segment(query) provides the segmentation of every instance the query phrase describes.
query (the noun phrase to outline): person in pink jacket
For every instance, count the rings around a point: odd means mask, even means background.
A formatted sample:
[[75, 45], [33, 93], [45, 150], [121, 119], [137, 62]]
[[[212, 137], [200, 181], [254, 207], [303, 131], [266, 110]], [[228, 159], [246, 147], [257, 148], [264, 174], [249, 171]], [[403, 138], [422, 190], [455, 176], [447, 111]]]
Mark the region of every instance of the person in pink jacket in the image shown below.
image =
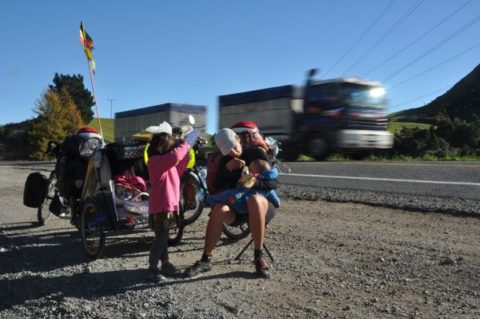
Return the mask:
[[[149, 199], [149, 225], [155, 233], [155, 237], [150, 250], [147, 278], [153, 281], [157, 282], [165, 280], [165, 276], [172, 276], [178, 274], [176, 267], [169, 262], [168, 253], [168, 235], [169, 225], [179, 208], [180, 190], [180, 177], [185, 169], [189, 159], [188, 153], [190, 148], [193, 146], [199, 134], [199, 130], [194, 130], [186, 137], [184, 141], [178, 144], [171, 132], [171, 127], [168, 123], [164, 122], [159, 126], [162, 132], [153, 134], [150, 143], [148, 151], [148, 161], [147, 165], [148, 169], [151, 188]], [[158, 264], [161, 260], [161, 269], [158, 269]]]

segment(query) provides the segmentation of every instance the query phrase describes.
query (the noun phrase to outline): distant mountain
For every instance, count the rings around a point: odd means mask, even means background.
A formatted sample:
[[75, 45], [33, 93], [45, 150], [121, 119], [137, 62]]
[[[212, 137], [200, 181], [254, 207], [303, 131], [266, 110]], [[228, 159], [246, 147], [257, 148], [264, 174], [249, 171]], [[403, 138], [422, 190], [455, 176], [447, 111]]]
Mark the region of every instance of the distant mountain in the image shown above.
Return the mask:
[[434, 124], [444, 121], [453, 121], [457, 119], [471, 123], [475, 121], [480, 121], [480, 63], [476, 68], [456, 84], [444, 94], [438, 97], [433, 101], [428, 104], [421, 107], [406, 110], [389, 115], [389, 120], [400, 122], [412, 122]]

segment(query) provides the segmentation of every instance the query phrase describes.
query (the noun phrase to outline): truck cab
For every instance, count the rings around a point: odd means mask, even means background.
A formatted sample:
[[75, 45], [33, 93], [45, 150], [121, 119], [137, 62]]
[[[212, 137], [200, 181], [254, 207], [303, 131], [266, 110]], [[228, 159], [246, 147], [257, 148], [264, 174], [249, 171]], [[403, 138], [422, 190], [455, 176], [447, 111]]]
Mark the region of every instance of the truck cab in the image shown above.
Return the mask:
[[343, 78], [320, 81], [314, 81], [309, 77], [306, 82], [303, 103], [303, 112], [296, 115], [295, 120], [295, 125], [298, 129], [299, 139], [307, 140], [304, 146], [304, 152], [317, 159], [323, 159], [332, 151], [352, 154], [358, 157], [362, 156], [375, 149], [387, 149], [393, 146], [393, 135], [387, 131], [387, 117], [385, 113], [385, 106], [387, 102], [386, 92], [383, 86], [378, 82], [368, 81], [357, 78]]

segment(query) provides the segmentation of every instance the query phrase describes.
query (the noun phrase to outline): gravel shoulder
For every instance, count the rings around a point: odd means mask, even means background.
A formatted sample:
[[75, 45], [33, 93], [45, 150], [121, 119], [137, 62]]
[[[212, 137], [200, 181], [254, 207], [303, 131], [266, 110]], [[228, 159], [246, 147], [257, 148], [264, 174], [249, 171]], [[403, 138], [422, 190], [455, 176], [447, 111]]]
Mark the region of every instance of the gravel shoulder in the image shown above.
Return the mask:
[[[173, 279], [161, 284], [147, 282], [144, 276], [152, 233], [141, 233], [125, 236], [108, 236], [104, 258], [89, 263], [82, 249], [78, 233], [68, 222], [54, 217], [43, 228], [35, 225], [36, 211], [22, 205], [23, 184], [30, 170], [1, 166], [0, 171], [0, 318], [290, 318], [480, 318], [480, 252], [478, 248], [480, 221], [477, 214], [443, 214], [434, 210], [397, 209], [349, 202], [333, 202], [331, 198], [309, 196], [312, 192], [305, 189], [284, 188], [282, 206], [268, 231], [266, 243], [274, 255], [275, 262], [271, 264], [272, 280], [256, 279], [253, 274], [253, 251], [248, 249], [239, 263], [232, 260], [248, 241], [233, 242], [223, 239], [214, 253], [214, 270], [195, 280]], [[182, 244], [170, 249], [171, 261], [183, 270], [200, 257], [207, 217], [206, 210], [199, 220], [186, 228]]]

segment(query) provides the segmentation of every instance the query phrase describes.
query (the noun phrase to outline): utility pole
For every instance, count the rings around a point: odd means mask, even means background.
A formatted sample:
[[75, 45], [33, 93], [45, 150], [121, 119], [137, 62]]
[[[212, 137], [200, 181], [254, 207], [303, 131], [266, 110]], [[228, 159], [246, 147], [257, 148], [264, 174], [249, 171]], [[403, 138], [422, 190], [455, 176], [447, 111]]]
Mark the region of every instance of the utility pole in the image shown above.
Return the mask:
[[112, 104], [113, 106], [113, 101], [116, 101], [113, 99], [108, 99], [110, 102], [110, 114], [111, 116], [109, 117], [113, 119], [113, 109]]

